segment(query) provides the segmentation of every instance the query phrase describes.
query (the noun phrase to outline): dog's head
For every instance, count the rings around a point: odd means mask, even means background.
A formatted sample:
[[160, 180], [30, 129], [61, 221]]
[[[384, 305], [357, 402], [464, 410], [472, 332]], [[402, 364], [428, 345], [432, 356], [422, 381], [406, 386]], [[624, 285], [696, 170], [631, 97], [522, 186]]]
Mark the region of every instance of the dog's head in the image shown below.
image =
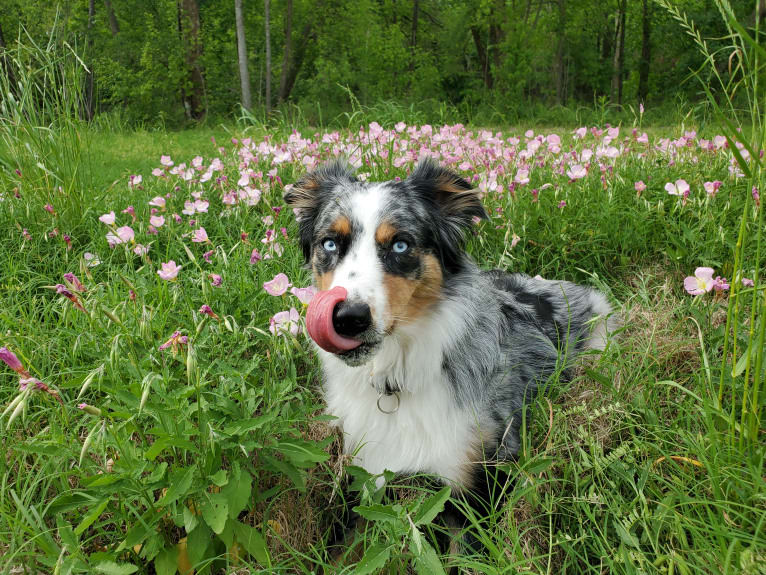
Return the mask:
[[284, 196], [286, 203], [296, 209], [300, 230], [300, 240], [307, 264], [311, 267], [319, 294], [338, 286], [345, 288], [345, 294], [332, 298], [331, 307], [324, 306], [326, 329], [346, 344], [324, 345], [321, 329], [311, 334], [320, 346], [334, 352], [349, 365], [360, 365], [372, 358], [385, 338], [396, 330], [397, 326], [416, 321], [442, 298], [445, 280], [462, 269], [466, 257], [463, 252], [464, 231], [471, 225], [474, 217], [486, 218], [486, 214], [477, 193], [466, 180], [430, 160], [421, 161], [410, 176], [403, 181], [363, 182], [357, 179], [346, 161], [336, 159], [303, 176]]

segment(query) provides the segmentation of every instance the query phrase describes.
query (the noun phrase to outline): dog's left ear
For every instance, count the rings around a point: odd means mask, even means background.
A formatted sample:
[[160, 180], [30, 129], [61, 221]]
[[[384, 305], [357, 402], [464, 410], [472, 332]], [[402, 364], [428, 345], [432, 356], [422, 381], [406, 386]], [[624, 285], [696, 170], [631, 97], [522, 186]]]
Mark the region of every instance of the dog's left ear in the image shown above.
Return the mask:
[[407, 178], [407, 182], [420, 194], [436, 204], [442, 217], [446, 218], [451, 224], [461, 228], [469, 227], [473, 222], [474, 216], [483, 219], [488, 218], [477, 191], [464, 179], [454, 172], [439, 165], [428, 157], [419, 161], [411, 175]]
[[465, 230], [472, 226], [474, 217], [489, 219], [477, 191], [464, 179], [452, 171], [442, 167], [432, 160], [427, 158], [420, 161], [406, 182], [427, 204], [433, 206], [437, 215], [434, 221], [435, 228], [434, 233], [439, 237], [438, 246], [440, 259], [445, 270], [455, 272], [460, 269], [464, 258], [462, 251]]
[[310, 260], [315, 217], [323, 203], [334, 194], [337, 187], [345, 183], [352, 183], [357, 181], [353, 169], [344, 158], [329, 161], [306, 174], [284, 193], [283, 198], [287, 205], [295, 209], [300, 231], [300, 240], [306, 263]]

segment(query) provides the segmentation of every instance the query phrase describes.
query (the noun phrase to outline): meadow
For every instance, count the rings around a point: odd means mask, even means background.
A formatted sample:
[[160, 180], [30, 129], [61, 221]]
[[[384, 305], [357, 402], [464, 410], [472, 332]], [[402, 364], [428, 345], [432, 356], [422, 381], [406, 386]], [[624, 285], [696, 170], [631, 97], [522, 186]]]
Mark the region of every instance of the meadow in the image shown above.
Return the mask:
[[[64, 178], [19, 147], [0, 197], [2, 293], [0, 399], [4, 405], [0, 500], [0, 569], [9, 573], [303, 573], [444, 572], [430, 539], [436, 514], [449, 494], [422, 478], [396, 478], [386, 495], [371, 488], [374, 480], [339, 456], [339, 437], [322, 411], [318, 370], [302, 325], [310, 278], [296, 241], [297, 227], [281, 193], [306, 170], [335, 155], [346, 155], [364, 180], [403, 178], [421, 155], [431, 155], [468, 178], [481, 190], [490, 219], [475, 225], [467, 249], [482, 266], [590, 283], [606, 292], [624, 318], [624, 327], [603, 355], [584, 358], [571, 382], [548, 381], [524, 425], [524, 448], [518, 461], [508, 465], [513, 481], [502, 509], [472, 520], [469, 528], [487, 550], [445, 560], [477, 573], [759, 573], [766, 550], [760, 384], [764, 368], [747, 335], [763, 333], [762, 257], [757, 226], [763, 225], [760, 197], [738, 160], [750, 161], [747, 149], [717, 133], [701, 134], [684, 125], [644, 130], [638, 115], [633, 126], [583, 126], [573, 130], [482, 129], [456, 125], [365, 124], [344, 130], [271, 130], [237, 127], [170, 133], [78, 131], [77, 161], [59, 167], [89, 166], [89, 173]], [[344, 504], [334, 488], [346, 472], [362, 494], [367, 529], [357, 535], [357, 556], [334, 566], [325, 550], [328, 525]]]

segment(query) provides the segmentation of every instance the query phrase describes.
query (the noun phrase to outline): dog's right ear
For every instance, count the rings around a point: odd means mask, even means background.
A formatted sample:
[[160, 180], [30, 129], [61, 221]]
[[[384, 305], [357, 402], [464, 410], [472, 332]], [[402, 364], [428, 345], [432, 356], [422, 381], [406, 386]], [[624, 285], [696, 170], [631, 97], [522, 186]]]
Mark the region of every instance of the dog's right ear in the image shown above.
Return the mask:
[[287, 205], [294, 209], [299, 223], [300, 233], [300, 241], [306, 262], [310, 261], [315, 219], [321, 207], [333, 194], [338, 185], [357, 181], [353, 169], [344, 158], [338, 158], [325, 163], [306, 174], [284, 193], [283, 198]]

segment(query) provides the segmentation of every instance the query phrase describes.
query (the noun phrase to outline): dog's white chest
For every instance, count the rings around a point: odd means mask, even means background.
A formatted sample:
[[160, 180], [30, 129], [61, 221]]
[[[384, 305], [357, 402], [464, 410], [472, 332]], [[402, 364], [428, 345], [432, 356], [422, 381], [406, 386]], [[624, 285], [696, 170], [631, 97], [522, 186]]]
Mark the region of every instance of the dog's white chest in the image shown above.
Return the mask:
[[[401, 392], [398, 410], [390, 414], [384, 413], [378, 407], [378, 393], [369, 385], [369, 375], [363, 374], [349, 376], [349, 370], [335, 378], [331, 368], [326, 387], [327, 412], [338, 418], [337, 424], [344, 430], [344, 451], [354, 456], [354, 463], [376, 475], [386, 470], [403, 473], [424, 472], [437, 475], [447, 482], [459, 485], [465, 483], [469, 464], [479, 457], [477, 423], [471, 415], [457, 406], [452, 398], [446, 381], [430, 381], [415, 393]], [[380, 406], [387, 410], [396, 407], [396, 398], [383, 396]], [[435, 378], [441, 379], [440, 373]]]

